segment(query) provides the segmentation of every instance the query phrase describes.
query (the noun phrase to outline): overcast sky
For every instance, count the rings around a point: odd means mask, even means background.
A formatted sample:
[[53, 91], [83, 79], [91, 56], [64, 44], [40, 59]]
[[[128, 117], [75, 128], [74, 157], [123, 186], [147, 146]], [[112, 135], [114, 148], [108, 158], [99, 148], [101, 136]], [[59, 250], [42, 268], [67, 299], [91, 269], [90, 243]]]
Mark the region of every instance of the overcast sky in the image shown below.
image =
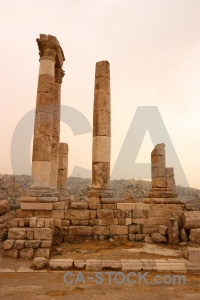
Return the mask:
[[[63, 67], [65, 71], [62, 87], [62, 104], [73, 108], [83, 114], [92, 126], [95, 62], [107, 59], [110, 63], [111, 75], [111, 125], [112, 133], [111, 156], [111, 171], [115, 164], [138, 106], [153, 106], [157, 107], [184, 172], [191, 187], [200, 188], [199, 174], [200, 170], [200, 11], [200, 0], [15, 0], [1, 1], [0, 8], [0, 26], [1, 46], [0, 51], [1, 79], [0, 84], [1, 90], [0, 113], [0, 173], [30, 173], [30, 165], [23, 161], [23, 149], [19, 150], [15, 139], [11, 152], [11, 143], [16, 128], [20, 121], [28, 113], [35, 108], [39, 63], [39, 58], [36, 40], [40, 33], [53, 35], [57, 37], [63, 49], [66, 60]], [[75, 135], [69, 125], [61, 122], [61, 141], [69, 143], [69, 176], [73, 171], [75, 165], [91, 171], [92, 155], [92, 132]], [[150, 162], [150, 154], [153, 148], [150, 135], [147, 131], [136, 160], [129, 161], [133, 168], [135, 163]], [[30, 122], [23, 125], [25, 130], [19, 139], [28, 141], [31, 156], [31, 147], [28, 134], [34, 121], [30, 114]], [[17, 171], [13, 166], [11, 156], [17, 151], [20, 167]], [[138, 178], [134, 175], [117, 173], [117, 178]], [[176, 165], [176, 161], [168, 163], [167, 157], [167, 166], [172, 167]], [[77, 118], [77, 127], [81, 126]], [[164, 133], [161, 142], [165, 142]], [[134, 145], [129, 143], [133, 150]], [[157, 126], [158, 132], [161, 126]]]

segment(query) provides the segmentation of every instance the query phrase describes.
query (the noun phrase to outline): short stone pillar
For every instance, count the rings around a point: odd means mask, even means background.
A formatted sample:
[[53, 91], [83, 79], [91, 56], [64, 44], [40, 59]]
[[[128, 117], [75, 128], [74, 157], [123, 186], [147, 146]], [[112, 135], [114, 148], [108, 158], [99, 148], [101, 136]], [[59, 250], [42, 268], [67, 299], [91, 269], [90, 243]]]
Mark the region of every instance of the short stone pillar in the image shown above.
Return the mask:
[[65, 191], [67, 188], [67, 184], [68, 166], [68, 144], [66, 143], [60, 143], [59, 148], [59, 158], [58, 169], [58, 173], [57, 186], [59, 190], [61, 190]]
[[168, 239], [169, 244], [175, 245], [179, 243], [180, 242], [179, 227], [178, 219], [176, 218], [169, 218], [168, 235], [169, 241]]
[[165, 165], [165, 145], [166, 144], [163, 143], [156, 145], [152, 152], [151, 153], [151, 170], [152, 176], [151, 189], [149, 193], [149, 197], [152, 198], [173, 198], [177, 197], [177, 195], [175, 189], [175, 182], [173, 168], [166, 168]]
[[94, 100], [93, 113], [93, 140], [92, 163], [92, 186], [88, 196], [100, 196], [104, 195], [107, 197], [113, 197], [113, 191], [110, 190], [110, 164], [111, 142], [111, 124], [110, 101], [110, 65], [108, 61], [101, 61], [96, 63], [95, 82]]
[[64, 75], [64, 71], [60, 68], [55, 68], [55, 76], [54, 91], [53, 112], [53, 117], [52, 138], [52, 145], [51, 162], [50, 183], [51, 190], [52, 189], [57, 189], [58, 171], [59, 155], [59, 151], [60, 131], [60, 117], [61, 97], [61, 89], [62, 79]]

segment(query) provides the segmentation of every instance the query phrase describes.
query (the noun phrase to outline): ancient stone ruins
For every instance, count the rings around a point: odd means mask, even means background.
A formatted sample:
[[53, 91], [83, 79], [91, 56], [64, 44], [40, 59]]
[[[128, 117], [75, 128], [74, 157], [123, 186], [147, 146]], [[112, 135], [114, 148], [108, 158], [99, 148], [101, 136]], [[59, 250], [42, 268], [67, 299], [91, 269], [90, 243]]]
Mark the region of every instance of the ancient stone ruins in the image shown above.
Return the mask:
[[35, 257], [49, 257], [52, 244], [66, 242], [82, 241], [86, 239], [101, 240], [111, 238], [122, 240], [169, 243], [173, 245], [189, 241], [196, 244], [200, 244], [200, 212], [195, 211], [194, 205], [186, 203], [180, 199], [176, 193], [173, 168], [166, 168], [165, 161], [165, 147], [163, 143], [156, 145], [151, 154], [152, 170], [152, 187], [148, 196], [142, 201], [119, 199], [115, 198], [115, 191], [110, 188], [111, 117], [110, 102], [110, 66], [108, 61], [96, 62], [93, 121], [92, 183], [85, 202], [73, 202], [68, 195], [66, 190], [68, 161], [68, 145], [60, 142], [60, 118], [61, 86], [64, 73], [62, 68], [65, 58], [61, 47], [56, 37], [41, 34], [37, 41], [39, 49], [40, 61], [35, 120], [32, 165], [32, 186], [21, 199], [21, 208], [16, 213], [17, 217], [9, 221], [8, 238], [3, 242], [2, 247], [5, 256], [16, 258], [16, 257], [31, 259]]

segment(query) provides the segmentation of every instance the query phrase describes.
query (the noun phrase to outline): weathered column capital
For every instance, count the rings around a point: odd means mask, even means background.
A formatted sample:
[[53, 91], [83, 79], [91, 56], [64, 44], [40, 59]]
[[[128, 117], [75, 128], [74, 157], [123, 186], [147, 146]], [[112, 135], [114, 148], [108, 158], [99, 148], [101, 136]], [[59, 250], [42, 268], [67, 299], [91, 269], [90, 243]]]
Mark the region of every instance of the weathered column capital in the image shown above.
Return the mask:
[[62, 80], [65, 75], [65, 73], [63, 69], [61, 68], [55, 68], [55, 82], [61, 84], [62, 84]]
[[56, 37], [49, 35], [40, 34], [40, 38], [37, 38], [36, 40], [38, 45], [40, 58], [45, 57], [47, 57], [54, 60], [55, 62], [55, 66], [61, 68], [65, 59], [63, 51]]

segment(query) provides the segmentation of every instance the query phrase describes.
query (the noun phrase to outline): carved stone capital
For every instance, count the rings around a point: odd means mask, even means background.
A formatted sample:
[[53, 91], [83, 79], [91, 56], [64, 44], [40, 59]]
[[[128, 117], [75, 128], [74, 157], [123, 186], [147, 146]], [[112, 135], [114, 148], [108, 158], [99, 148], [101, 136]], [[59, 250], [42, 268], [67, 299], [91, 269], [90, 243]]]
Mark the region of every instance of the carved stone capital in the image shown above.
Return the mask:
[[63, 69], [61, 68], [55, 68], [55, 82], [61, 84], [62, 83], [62, 79], [65, 75], [65, 73]]

